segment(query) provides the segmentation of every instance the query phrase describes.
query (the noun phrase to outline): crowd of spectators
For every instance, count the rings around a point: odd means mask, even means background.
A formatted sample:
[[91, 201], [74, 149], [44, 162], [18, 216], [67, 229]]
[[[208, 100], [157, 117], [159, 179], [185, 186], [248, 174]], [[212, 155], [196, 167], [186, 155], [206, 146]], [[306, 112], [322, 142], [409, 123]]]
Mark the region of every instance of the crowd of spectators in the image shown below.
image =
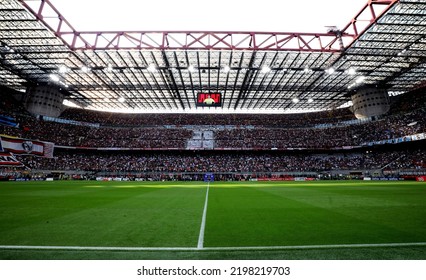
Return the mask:
[[244, 128], [216, 131], [215, 136], [215, 146], [223, 148], [264, 149], [275, 149], [300, 148], [319, 149], [349, 146], [358, 146], [368, 142], [382, 140], [393, 139], [409, 135], [426, 132], [426, 109], [420, 109], [416, 111], [401, 115], [394, 115], [383, 119], [362, 124], [348, 126], [325, 128], [297, 129], [282, 129], [266, 128], [244, 129]]
[[256, 126], [283, 127], [308, 127], [320, 124], [338, 123], [339, 122], [355, 119], [353, 113], [348, 109], [340, 109], [304, 114], [209, 114], [127, 114], [92, 111], [75, 108], [67, 108], [59, 117], [65, 119], [96, 123], [106, 126], [152, 126], [173, 125], [177, 126], [184, 125], [223, 125]]
[[98, 148], [136, 148], [153, 149], [170, 148], [185, 149], [187, 140], [192, 137], [192, 131], [182, 128], [170, 129], [172, 128], [152, 127], [146, 128], [142, 127], [122, 128], [91, 127], [38, 120], [30, 117], [20, 117], [20, 123], [26, 129], [7, 127], [9, 126], [0, 126], [0, 134], [4, 134], [28, 139], [52, 142], [59, 146], [87, 147]]
[[[232, 149], [283, 149], [294, 148], [325, 149], [348, 146], [358, 146], [364, 143], [369, 142], [390, 139], [426, 132], [426, 107], [415, 111], [404, 114], [393, 115], [379, 120], [356, 125], [321, 128], [273, 128], [259, 127], [214, 129], [214, 147]], [[14, 128], [0, 125], [0, 133], [22, 138], [52, 142], [59, 146], [67, 146], [101, 148], [127, 148], [150, 149], [185, 149], [188, 141], [193, 135], [193, 131], [183, 127], [166, 128], [162, 126], [158, 127], [93, 127], [45, 121], [28, 116], [20, 116], [19, 120], [21, 128]]]
[[15, 117], [18, 115], [29, 115], [28, 111], [25, 109], [21, 102], [17, 101], [13, 96], [13, 92], [10, 90], [1, 86], [0, 87], [0, 114], [2, 114], [7, 115], [11, 117]]
[[419, 88], [408, 93], [396, 96], [390, 99], [391, 101], [391, 107], [388, 115], [392, 115], [401, 113], [406, 112], [410, 112], [417, 109], [426, 107], [426, 99], [425, 88]]
[[406, 153], [400, 153], [398, 158], [395, 160], [386, 165], [385, 169], [389, 170], [410, 169], [425, 169], [426, 167], [426, 151], [424, 150], [413, 150], [413, 151]]
[[81, 153], [62, 152], [52, 159], [37, 157], [20, 156], [19, 160], [28, 168], [38, 170], [65, 170], [98, 172], [102, 171], [111, 172], [136, 172], [145, 173], [149, 172], [170, 173], [190, 173], [194, 172], [201, 173], [212, 172], [216, 173], [237, 172], [260, 173], [283, 172], [317, 172], [333, 170], [355, 170], [389, 168], [426, 168], [426, 149], [409, 151], [341, 153], [337, 154], [286, 154], [269, 152], [259, 153], [250, 152], [240, 153], [187, 153], [183, 154], [178, 152], [170, 153], [161, 152], [144, 154], [114, 153]]

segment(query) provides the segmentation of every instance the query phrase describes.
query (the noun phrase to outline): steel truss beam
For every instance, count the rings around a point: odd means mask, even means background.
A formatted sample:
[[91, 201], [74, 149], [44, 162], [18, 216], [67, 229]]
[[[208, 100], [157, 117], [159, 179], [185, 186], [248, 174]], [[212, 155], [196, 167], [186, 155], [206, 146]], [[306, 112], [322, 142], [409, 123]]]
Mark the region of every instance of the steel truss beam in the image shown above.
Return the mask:
[[[166, 32], [84, 32], [80, 33], [70, 32], [56, 32], [66, 43], [72, 50], [102, 50], [115, 49], [182, 50], [239, 50], [262, 51], [289, 51], [334, 52], [341, 51], [341, 47], [338, 42], [339, 38], [335, 34], [287, 33], [277, 33], [233, 32], [193, 32], [189, 31], [175, 32]], [[353, 36], [343, 35], [353, 41]]]
[[[240, 50], [263, 51], [293, 51], [316, 52], [340, 52], [346, 48], [366, 30], [365, 23], [369, 27], [386, 11], [399, 0], [370, 0], [343, 30], [332, 30], [328, 33], [300, 33], [278, 32], [200, 32], [186, 31], [178, 32], [174, 31], [152, 32], [148, 31], [144, 32], [77, 32], [72, 26], [48, 0], [17, 0], [48, 27], [72, 50], [115, 50], [120, 49], [195, 50]], [[386, 7], [381, 13], [377, 13], [376, 6]], [[52, 16], [52, 10], [57, 16]], [[367, 13], [368, 18], [364, 19]]]
[[375, 23], [377, 23], [377, 20], [385, 13], [395, 4], [401, 0], [369, 0], [364, 6], [348, 24], [343, 28], [341, 32], [353, 36], [355, 40], [361, 36], [365, 31]]

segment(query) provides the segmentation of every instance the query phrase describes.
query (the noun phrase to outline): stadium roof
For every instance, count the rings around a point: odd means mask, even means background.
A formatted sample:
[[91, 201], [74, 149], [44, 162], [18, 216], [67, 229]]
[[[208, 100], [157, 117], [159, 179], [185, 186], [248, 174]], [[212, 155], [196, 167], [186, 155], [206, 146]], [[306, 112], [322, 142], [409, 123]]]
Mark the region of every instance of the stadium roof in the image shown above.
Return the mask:
[[[331, 28], [324, 33], [195, 31], [97, 31], [84, 32], [75, 29], [49, 0], [0, 0], [0, 84], [22, 91], [30, 84], [53, 84], [59, 86], [69, 95], [67, 99], [86, 108], [110, 111], [161, 112], [285, 112], [334, 109], [350, 101], [350, 92], [358, 87], [367, 85], [384, 87], [393, 92], [404, 92], [426, 85], [426, 0], [378, 0], [368, 1], [343, 29]], [[195, 108], [197, 92], [222, 92], [223, 103], [221, 108]]]

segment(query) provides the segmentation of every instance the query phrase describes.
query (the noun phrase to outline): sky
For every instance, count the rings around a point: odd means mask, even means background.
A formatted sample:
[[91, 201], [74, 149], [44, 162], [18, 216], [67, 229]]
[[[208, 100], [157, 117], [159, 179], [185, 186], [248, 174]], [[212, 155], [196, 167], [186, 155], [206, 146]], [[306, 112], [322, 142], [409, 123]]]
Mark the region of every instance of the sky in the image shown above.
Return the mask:
[[367, 2], [367, 0], [262, 0], [257, 1], [249, 0], [216, 0], [212, 1], [194, 0], [121, 0], [117, 1], [95, 0], [49, 0], [77, 31], [228, 31], [279, 32], [296, 32], [323, 33], [327, 32], [327, 26], [335, 26], [341, 29], [356, 15]]

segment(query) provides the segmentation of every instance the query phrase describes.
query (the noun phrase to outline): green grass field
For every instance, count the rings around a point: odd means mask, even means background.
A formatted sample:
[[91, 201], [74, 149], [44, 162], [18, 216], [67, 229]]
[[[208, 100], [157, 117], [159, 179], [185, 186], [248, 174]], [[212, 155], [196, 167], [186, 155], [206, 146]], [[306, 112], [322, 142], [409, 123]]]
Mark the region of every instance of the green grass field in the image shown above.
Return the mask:
[[[351, 181], [313, 182], [215, 182], [210, 185], [206, 201], [207, 184], [203, 182], [134, 182], [56, 181], [52, 182], [0, 182], [0, 259], [426, 259], [426, 184], [418, 182], [373, 182]], [[206, 204], [205, 226], [202, 231], [203, 213]], [[200, 235], [204, 241], [200, 246]]]

